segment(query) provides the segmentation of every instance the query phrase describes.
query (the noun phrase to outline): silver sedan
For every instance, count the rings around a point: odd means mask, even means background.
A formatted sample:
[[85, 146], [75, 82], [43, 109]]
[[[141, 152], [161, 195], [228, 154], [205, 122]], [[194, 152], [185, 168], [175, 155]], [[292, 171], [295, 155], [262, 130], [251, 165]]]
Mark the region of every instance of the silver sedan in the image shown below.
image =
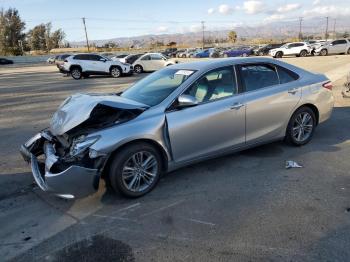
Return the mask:
[[278, 140], [284, 140], [290, 144], [300, 146], [310, 142], [317, 125], [327, 120], [331, 114], [334, 102], [331, 83], [324, 75], [312, 73], [280, 61], [267, 58], [234, 58], [179, 64], [165, 68], [144, 78], [122, 93], [116, 94], [78, 94], [70, 97], [64, 101], [52, 118], [50, 126], [33, 137], [21, 147], [21, 152], [25, 160], [30, 163], [35, 180], [41, 189], [65, 198], [82, 197], [97, 191], [101, 175], [116, 190], [129, 197], [139, 197], [151, 191], [160, 179], [161, 174], [196, 162]]

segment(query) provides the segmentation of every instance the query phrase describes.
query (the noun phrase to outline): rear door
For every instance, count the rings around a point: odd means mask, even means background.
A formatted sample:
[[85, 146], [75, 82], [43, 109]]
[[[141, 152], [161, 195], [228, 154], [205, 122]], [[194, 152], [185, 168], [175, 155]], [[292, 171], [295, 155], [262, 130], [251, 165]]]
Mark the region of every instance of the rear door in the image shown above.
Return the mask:
[[176, 107], [176, 102], [166, 114], [170, 141], [172, 152], [175, 162], [184, 162], [214, 154], [221, 151], [235, 148], [245, 143], [245, 108], [243, 104], [243, 96], [238, 91], [235, 73], [233, 66], [229, 66], [210, 71], [202, 76], [183, 93], [194, 97], [198, 100], [198, 105], [181, 109]]
[[152, 71], [158, 70], [164, 67], [165, 62], [165, 58], [162, 55], [158, 54], [151, 54], [151, 59]]
[[284, 68], [270, 64], [258, 63], [256, 64], [243, 64], [238, 66], [242, 85], [244, 90], [244, 94], [246, 109], [246, 142], [250, 144], [256, 143], [262, 141], [267, 141], [280, 136], [285, 133], [285, 124], [291, 113], [296, 107], [301, 97], [301, 89], [294, 84], [298, 77], [296, 74]]

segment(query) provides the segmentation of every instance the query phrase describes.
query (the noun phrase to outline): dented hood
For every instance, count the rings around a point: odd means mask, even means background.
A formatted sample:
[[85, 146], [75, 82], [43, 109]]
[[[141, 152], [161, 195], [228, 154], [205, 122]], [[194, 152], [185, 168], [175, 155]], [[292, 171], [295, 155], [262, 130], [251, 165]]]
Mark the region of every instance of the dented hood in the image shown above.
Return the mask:
[[89, 118], [92, 111], [97, 105], [103, 105], [115, 108], [128, 110], [133, 109], [145, 109], [150, 106], [112, 94], [108, 95], [96, 94], [76, 94], [66, 99], [60, 106], [53, 116], [50, 125], [50, 130], [53, 135], [61, 135], [65, 133], [73, 128], [77, 126]]

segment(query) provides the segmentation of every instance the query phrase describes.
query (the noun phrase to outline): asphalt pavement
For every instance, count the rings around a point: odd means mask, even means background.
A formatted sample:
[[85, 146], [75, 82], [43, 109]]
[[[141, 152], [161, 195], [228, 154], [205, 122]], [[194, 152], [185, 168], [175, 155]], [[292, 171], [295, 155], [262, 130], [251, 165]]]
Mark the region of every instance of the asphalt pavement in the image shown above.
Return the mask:
[[[69, 95], [78, 92], [116, 92], [145, 76], [145, 74], [115, 79], [107, 77], [92, 77], [77, 81], [59, 74], [53, 66], [43, 66], [19, 68], [0, 68], [0, 75], [0, 195], [0, 260], [25, 261], [348, 261], [350, 256], [350, 120], [350, 100], [343, 99], [340, 95], [346, 71], [350, 71], [350, 56], [334, 56], [330, 57], [287, 58], [286, 61], [316, 72], [325, 73], [335, 80], [334, 92], [337, 100], [331, 119], [318, 127], [311, 143], [302, 147], [293, 147], [277, 142], [190, 166], [165, 175], [156, 188], [149, 194], [139, 199], [125, 199], [108, 191], [102, 182], [97, 193], [86, 198], [71, 201], [57, 198], [40, 191], [33, 182], [29, 168], [20, 157], [18, 147], [29, 137], [48, 125], [51, 116], [59, 104]], [[303, 168], [285, 170], [285, 160], [294, 160], [301, 164]]]

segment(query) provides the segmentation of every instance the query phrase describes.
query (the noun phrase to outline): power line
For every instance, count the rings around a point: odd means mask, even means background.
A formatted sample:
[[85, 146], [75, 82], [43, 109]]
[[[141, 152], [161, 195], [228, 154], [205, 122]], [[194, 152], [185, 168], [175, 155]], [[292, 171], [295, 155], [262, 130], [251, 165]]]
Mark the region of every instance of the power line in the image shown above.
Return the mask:
[[302, 39], [302, 25], [303, 17], [300, 17], [299, 20], [299, 35], [298, 36], [300, 42]]
[[88, 51], [89, 53], [89, 44], [87, 32], [85, 20], [85, 17], [82, 18], [82, 19], [84, 27], [86, 40]]
[[329, 21], [329, 17], [326, 17], [326, 26], [325, 39], [327, 42], [328, 38], [328, 31]]
[[204, 50], [205, 42], [205, 38], [204, 34], [205, 26], [205, 22], [203, 21], [201, 21], [202, 27], [202, 47]]

